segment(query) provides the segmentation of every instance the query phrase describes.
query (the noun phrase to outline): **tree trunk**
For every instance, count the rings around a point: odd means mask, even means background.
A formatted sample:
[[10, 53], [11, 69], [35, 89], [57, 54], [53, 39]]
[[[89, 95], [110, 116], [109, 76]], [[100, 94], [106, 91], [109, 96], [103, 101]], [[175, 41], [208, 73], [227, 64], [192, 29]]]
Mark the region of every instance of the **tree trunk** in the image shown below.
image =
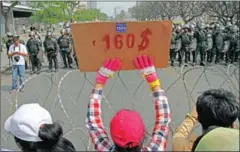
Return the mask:
[[5, 32], [10, 32], [9, 23], [9, 12], [5, 13], [4, 12], [3, 16], [5, 20]]

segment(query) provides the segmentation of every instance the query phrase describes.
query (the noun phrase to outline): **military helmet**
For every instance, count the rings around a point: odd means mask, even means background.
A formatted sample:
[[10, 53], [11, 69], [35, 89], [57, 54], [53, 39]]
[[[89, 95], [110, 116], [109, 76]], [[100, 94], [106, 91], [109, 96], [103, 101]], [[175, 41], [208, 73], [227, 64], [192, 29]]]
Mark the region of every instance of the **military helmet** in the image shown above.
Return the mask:
[[211, 23], [210, 28], [214, 29], [216, 27], [214, 26], [216, 25], [212, 24]]
[[7, 36], [9, 37], [13, 37], [13, 34], [9, 32], [7, 32]]
[[46, 36], [52, 36], [53, 32], [52, 34], [52, 31], [48, 30]]
[[183, 29], [187, 29], [185, 28], [189, 29], [191, 27], [187, 24], [186, 23], [183, 27]]
[[205, 24], [204, 23], [200, 23], [198, 27], [201, 29], [204, 29], [205, 28]]
[[233, 25], [231, 29], [233, 32], [236, 32], [240, 29], [236, 26], [238, 25]]
[[181, 26], [178, 25], [176, 28], [176, 30], [181, 30], [182, 29]]
[[61, 29], [60, 33], [63, 34], [67, 33], [66, 32], [66, 30], [65, 29]]
[[190, 27], [190, 29], [195, 29], [195, 25], [193, 24], [191, 24]]

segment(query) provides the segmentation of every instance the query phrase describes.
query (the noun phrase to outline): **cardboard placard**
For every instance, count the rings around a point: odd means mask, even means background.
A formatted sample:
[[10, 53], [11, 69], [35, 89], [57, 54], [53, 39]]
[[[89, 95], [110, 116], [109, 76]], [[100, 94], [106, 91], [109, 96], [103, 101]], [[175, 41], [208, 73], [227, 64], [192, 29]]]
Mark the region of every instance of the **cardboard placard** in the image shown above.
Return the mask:
[[86, 23], [80, 23], [72, 24], [71, 26], [74, 44], [79, 66], [80, 72], [93, 72], [98, 70], [102, 66], [105, 59], [109, 58], [113, 58], [118, 57], [121, 61], [121, 70], [131, 70], [135, 69], [133, 63], [133, 59], [138, 55], [146, 54], [153, 58], [154, 63], [156, 68], [165, 68], [168, 66], [168, 62], [170, 46], [170, 42], [172, 30], [172, 21], [153, 21], [149, 22], [130, 22], [120, 23], [108, 22]]

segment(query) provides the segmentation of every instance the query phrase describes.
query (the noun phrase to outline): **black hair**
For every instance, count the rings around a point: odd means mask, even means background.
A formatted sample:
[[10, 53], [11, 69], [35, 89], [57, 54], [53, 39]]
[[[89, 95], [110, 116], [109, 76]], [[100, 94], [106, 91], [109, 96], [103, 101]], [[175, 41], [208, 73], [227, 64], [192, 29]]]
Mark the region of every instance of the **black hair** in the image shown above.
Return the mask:
[[42, 139], [42, 141], [38, 142], [31, 142], [22, 140], [16, 137], [15, 138], [16, 143], [18, 144], [23, 152], [30, 152], [34, 151], [43, 152], [47, 152], [45, 151], [51, 152], [66, 151], [71, 152], [76, 151], [75, 148], [71, 142], [65, 138], [62, 137], [63, 133], [63, 130], [60, 124], [58, 123], [55, 123], [51, 124], [45, 124], [40, 127], [39, 134], [40, 139]]
[[[142, 140], [141, 141], [139, 146], [137, 146], [129, 148], [130, 147], [131, 143], [127, 144], [129, 145], [129, 147], [125, 148], [122, 147], [117, 145], [116, 143], [115, 146], [115, 150], [113, 151], [118, 152], [140, 152], [141, 150], [141, 148], [144, 142], [147, 138], [146, 134], [147, 135], [151, 135], [146, 131], [145, 130], [145, 134]], [[126, 110], [128, 110], [127, 108]]]
[[115, 146], [115, 152], [140, 152], [141, 151], [141, 147], [139, 146], [134, 147], [130, 148], [123, 148], [116, 145]]
[[234, 122], [239, 116], [239, 103], [235, 95], [232, 93], [226, 90], [222, 89], [211, 89], [206, 91], [203, 94], [197, 98], [196, 108], [198, 115], [198, 120], [202, 126], [203, 130], [208, 130], [206, 129], [210, 126], [229, 127], [233, 127], [232, 126]]

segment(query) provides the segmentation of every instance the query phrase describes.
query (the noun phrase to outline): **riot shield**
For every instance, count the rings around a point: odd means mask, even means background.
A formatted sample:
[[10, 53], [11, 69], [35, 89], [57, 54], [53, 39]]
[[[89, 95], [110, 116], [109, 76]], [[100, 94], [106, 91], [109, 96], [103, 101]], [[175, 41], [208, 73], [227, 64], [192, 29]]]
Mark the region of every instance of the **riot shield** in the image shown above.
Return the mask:
[[181, 39], [178, 39], [176, 42], [176, 49], [175, 50], [176, 52], [180, 50], [182, 46], [182, 42]]
[[37, 58], [42, 62], [43, 61], [44, 53], [42, 50], [40, 50], [37, 55]]
[[196, 51], [197, 44], [197, 40], [195, 38], [193, 39], [192, 40], [190, 44], [190, 48], [189, 51]]
[[222, 49], [223, 54], [224, 52], [228, 52], [228, 51], [230, 47], [230, 41], [224, 41], [223, 50]]
[[211, 38], [207, 38], [207, 50], [211, 50], [213, 47], [213, 39]]

